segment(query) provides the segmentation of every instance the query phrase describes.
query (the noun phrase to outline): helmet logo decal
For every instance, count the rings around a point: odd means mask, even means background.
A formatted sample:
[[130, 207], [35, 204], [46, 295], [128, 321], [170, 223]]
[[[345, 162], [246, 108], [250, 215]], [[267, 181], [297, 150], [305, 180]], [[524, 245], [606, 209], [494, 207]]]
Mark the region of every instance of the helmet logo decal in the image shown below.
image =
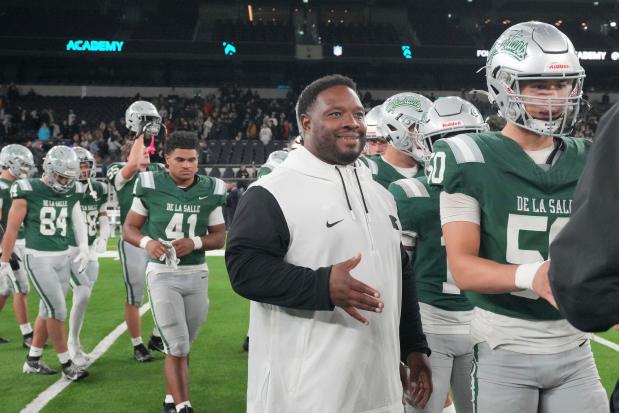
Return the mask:
[[504, 39], [499, 38], [491, 50], [488, 55], [488, 64], [491, 64], [493, 58], [497, 53], [502, 52], [507, 54], [519, 61], [524, 60], [527, 56], [528, 43], [521, 32], [511, 32], [506, 35]]
[[420, 100], [414, 97], [410, 96], [406, 96], [402, 97], [395, 97], [391, 99], [386, 102], [387, 104], [385, 108], [386, 112], [392, 113], [396, 108], [404, 106], [409, 106], [419, 112], [423, 112], [423, 108], [422, 108]]

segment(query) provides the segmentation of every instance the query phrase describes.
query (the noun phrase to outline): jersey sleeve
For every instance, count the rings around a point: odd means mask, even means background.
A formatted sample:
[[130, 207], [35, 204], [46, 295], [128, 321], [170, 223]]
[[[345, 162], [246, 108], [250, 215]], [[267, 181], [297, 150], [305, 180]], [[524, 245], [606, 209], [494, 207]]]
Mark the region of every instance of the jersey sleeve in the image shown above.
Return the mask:
[[147, 208], [148, 193], [155, 188], [155, 180], [152, 172], [148, 171], [146, 172], [141, 172], [135, 181], [133, 190], [133, 194], [134, 198], [139, 198]]
[[114, 163], [108, 167], [106, 175], [109, 182], [113, 183], [115, 180], [116, 176], [120, 171], [122, 169], [123, 165], [119, 163]]
[[427, 189], [417, 179], [401, 179], [390, 184], [388, 189], [393, 196], [397, 206], [398, 214], [402, 227], [402, 232], [408, 234], [409, 236], [416, 237], [418, 230], [418, 226], [416, 218], [419, 215], [415, 213], [415, 198], [424, 196], [429, 197]]
[[217, 197], [217, 206], [223, 207], [226, 203], [226, 197], [227, 191], [225, 182], [221, 179], [210, 177], [214, 182], [213, 191], [213, 195]]
[[20, 199], [18, 198], [27, 199], [33, 192], [32, 186], [29, 180], [25, 179], [21, 179], [23, 180], [18, 180], [12, 185], [10, 190], [12, 199]]
[[476, 189], [466, 180], [466, 169], [470, 163], [484, 163], [483, 156], [477, 144], [467, 135], [458, 135], [451, 138], [438, 140], [434, 145], [430, 171], [428, 178], [430, 184], [438, 187], [443, 191], [450, 193], [463, 193], [470, 196], [475, 197]]

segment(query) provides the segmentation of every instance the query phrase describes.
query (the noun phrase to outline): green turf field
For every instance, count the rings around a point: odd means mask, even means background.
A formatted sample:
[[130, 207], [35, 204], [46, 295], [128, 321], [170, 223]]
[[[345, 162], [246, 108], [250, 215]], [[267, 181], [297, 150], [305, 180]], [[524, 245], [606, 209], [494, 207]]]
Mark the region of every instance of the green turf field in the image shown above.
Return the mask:
[[[210, 305], [208, 320], [192, 350], [191, 363], [191, 400], [197, 412], [222, 413], [244, 412], [246, 377], [246, 355], [240, 347], [247, 330], [248, 302], [231, 292], [222, 257], [208, 257], [208, 263], [211, 270], [209, 287]], [[72, 384], [49, 403], [43, 412], [81, 412], [89, 410], [95, 412], [160, 412], [164, 389], [162, 356], [154, 362], [142, 365], [132, 360], [130, 340], [125, 332], [116, 342], [90, 369], [91, 376], [81, 383]], [[1, 412], [18, 412], [40, 393], [57, 380], [59, 376], [33, 376], [20, 373], [26, 352], [21, 346], [20, 337], [9, 302], [0, 316], [0, 335], [10, 339], [11, 343], [0, 346], [0, 376]], [[118, 261], [107, 258], [101, 260], [101, 271], [86, 318], [82, 334], [82, 342], [86, 351], [91, 351], [95, 345], [123, 321], [124, 290]], [[592, 343], [606, 390], [611, 390], [619, 374], [619, 353], [597, 344]], [[152, 319], [149, 311], [143, 318], [143, 335], [146, 340], [152, 329]], [[52, 348], [47, 347], [43, 356], [53, 368], [59, 366]], [[607, 339], [619, 343], [619, 332], [612, 331], [602, 335]], [[30, 295], [31, 314], [35, 315], [36, 293]]]

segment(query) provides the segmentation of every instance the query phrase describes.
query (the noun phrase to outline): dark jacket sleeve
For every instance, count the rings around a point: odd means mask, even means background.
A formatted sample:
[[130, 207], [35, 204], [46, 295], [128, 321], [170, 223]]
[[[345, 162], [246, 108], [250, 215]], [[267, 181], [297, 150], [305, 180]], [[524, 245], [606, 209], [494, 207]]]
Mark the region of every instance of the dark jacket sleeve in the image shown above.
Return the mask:
[[402, 262], [402, 303], [400, 325], [400, 344], [402, 361], [406, 362], [406, 356], [412, 352], [421, 352], [430, 355], [430, 350], [424, 333], [423, 332], [417, 294], [416, 281], [412, 266], [404, 249], [401, 246]]
[[309, 310], [333, 310], [329, 292], [329, 278], [331, 267], [323, 267], [315, 270], [286, 263], [284, 259], [290, 243], [290, 236], [284, 215], [277, 201], [269, 191], [262, 187], [257, 186], [251, 188], [241, 197], [228, 236], [225, 257], [232, 288], [240, 295], [251, 300], [291, 308]]
[[561, 312], [571, 324], [584, 331], [602, 331], [619, 322], [619, 233], [617, 227], [619, 220], [619, 142], [617, 134], [619, 130], [619, 104], [615, 104], [601, 119], [587, 162], [574, 194], [571, 219], [550, 247], [551, 260], [549, 274], [552, 291]]

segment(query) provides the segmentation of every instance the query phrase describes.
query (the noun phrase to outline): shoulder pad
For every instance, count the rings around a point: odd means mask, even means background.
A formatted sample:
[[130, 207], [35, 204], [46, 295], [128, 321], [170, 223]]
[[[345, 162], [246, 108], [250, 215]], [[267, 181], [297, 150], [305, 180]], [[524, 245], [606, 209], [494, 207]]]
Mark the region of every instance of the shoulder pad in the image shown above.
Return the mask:
[[404, 191], [408, 198], [419, 197], [430, 197], [429, 193], [426, 187], [418, 179], [412, 178], [406, 179], [401, 179], [392, 183], [398, 186]]
[[371, 159], [366, 157], [366, 159], [365, 157], [366, 163], [372, 174], [373, 175], [377, 175], [378, 173], [378, 165], [375, 161]]
[[448, 144], [454, 156], [455, 161], [459, 164], [468, 163], [485, 163], [483, 155], [476, 141], [471, 136], [464, 134], [460, 134], [443, 140]]
[[21, 180], [17, 180], [16, 183], [20, 190], [25, 191], [33, 191], [32, 186], [29, 179], [19, 179]]
[[144, 172], [140, 172], [139, 176], [142, 188], [146, 188], [155, 189], [155, 181], [154, 176], [152, 171], [146, 171]]
[[5, 190], [9, 188], [11, 187], [5, 182], [3, 181], [0, 181], [0, 190]]
[[213, 186], [214, 184], [213, 190], [213, 194], [216, 195], [224, 196], [226, 193], [226, 185], [224, 181], [220, 179], [211, 177], [209, 178], [213, 180]]

